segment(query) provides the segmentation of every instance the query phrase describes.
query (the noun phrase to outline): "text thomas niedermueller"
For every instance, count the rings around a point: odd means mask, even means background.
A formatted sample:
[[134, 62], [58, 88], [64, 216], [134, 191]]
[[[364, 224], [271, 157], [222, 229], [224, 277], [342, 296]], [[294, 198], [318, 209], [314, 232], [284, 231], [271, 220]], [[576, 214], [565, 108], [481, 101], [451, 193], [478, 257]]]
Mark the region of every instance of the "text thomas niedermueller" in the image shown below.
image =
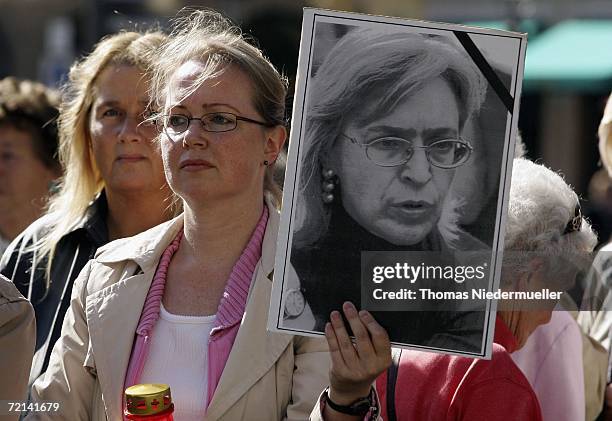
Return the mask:
[[468, 299], [479, 300], [489, 299], [502, 300], [559, 300], [564, 292], [560, 291], [552, 291], [546, 288], [539, 291], [503, 291], [498, 289], [497, 291], [488, 291], [484, 288], [476, 289], [472, 289], [471, 293], [467, 291], [435, 291], [425, 288], [418, 289], [418, 293], [414, 290], [404, 288], [394, 291], [385, 291], [382, 289], [378, 288], [373, 290], [373, 298], [376, 300], [412, 300], [416, 299], [431, 300], [464, 300]]

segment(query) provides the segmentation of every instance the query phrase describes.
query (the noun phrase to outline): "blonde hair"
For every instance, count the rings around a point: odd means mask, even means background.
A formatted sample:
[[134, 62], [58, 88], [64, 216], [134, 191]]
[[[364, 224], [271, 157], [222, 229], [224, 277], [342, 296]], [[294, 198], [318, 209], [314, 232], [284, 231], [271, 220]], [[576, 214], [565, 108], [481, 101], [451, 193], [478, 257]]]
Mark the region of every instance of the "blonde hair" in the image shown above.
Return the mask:
[[612, 177], [612, 95], [609, 96], [605, 110], [598, 130], [599, 140], [599, 149], [601, 160], [610, 177]]
[[65, 172], [60, 185], [60, 190], [50, 201], [47, 212], [49, 223], [44, 234], [34, 246], [42, 257], [49, 255], [47, 266], [47, 282], [49, 282], [51, 264], [57, 244], [83, 217], [90, 203], [104, 187], [104, 182], [96, 166], [90, 148], [89, 118], [94, 98], [94, 88], [98, 75], [109, 66], [127, 65], [136, 67], [145, 73], [153, 63], [157, 50], [167, 36], [160, 32], [139, 33], [135, 32], [122, 32], [104, 38], [99, 41], [91, 53], [73, 65], [70, 70], [68, 81], [64, 87], [58, 125], [59, 131], [59, 160]]
[[[152, 74], [152, 99], [157, 110], [163, 109], [171, 78], [178, 67], [190, 60], [197, 60], [206, 65], [201, 74], [184, 95], [188, 96], [206, 81], [219, 75], [231, 64], [239, 67], [251, 80], [254, 93], [254, 106], [265, 122], [274, 125], [285, 126], [285, 100], [287, 88], [287, 79], [281, 75], [257, 47], [249, 43], [238, 28], [216, 11], [184, 9], [179, 17], [175, 19], [171, 36], [163, 47]], [[279, 208], [282, 198], [281, 188], [274, 178], [276, 162], [267, 167], [264, 180], [264, 192]]]

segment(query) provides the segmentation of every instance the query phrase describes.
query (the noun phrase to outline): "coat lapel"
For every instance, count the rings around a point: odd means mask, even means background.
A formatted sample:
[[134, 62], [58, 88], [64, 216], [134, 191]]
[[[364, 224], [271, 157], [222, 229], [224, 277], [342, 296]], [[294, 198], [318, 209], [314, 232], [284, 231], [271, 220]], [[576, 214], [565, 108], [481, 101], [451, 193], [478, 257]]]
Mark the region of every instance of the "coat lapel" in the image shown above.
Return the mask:
[[267, 322], [272, 284], [271, 275], [273, 270], [279, 220], [278, 211], [268, 203], [270, 214], [262, 246], [262, 254], [261, 259], [255, 270], [255, 276], [251, 287], [247, 304], [242, 322], [218, 385], [207, 409], [207, 420], [217, 420], [233, 405], [262, 377], [266, 374], [293, 340], [292, 335], [267, 332]]
[[[106, 410], [109, 420], [122, 419], [124, 383], [138, 324], [147, 295], [161, 255], [167, 246], [182, 228], [183, 223], [182, 215], [174, 219], [142, 233], [134, 237], [118, 240], [101, 248], [96, 255], [96, 261], [108, 269], [99, 271], [96, 281], [110, 284], [87, 297], [86, 315], [90, 333], [91, 350], [96, 368]], [[113, 281], [113, 274], [124, 279]], [[140, 274], [129, 276], [140, 270]]]
[[292, 335], [273, 333], [266, 330], [267, 317], [271, 288], [271, 281], [259, 270], [246, 308], [244, 317], [220, 380], [207, 411], [207, 420], [214, 420], [219, 418], [237, 401], [262, 377], [270, 370], [293, 339]]
[[86, 315], [90, 333], [90, 338], [95, 364], [107, 414], [109, 419], [122, 419], [122, 413], [124, 380], [130, 357], [136, 330], [147, 293], [153, 277], [154, 271], [150, 271], [146, 273], [135, 275], [120, 281], [88, 297]]

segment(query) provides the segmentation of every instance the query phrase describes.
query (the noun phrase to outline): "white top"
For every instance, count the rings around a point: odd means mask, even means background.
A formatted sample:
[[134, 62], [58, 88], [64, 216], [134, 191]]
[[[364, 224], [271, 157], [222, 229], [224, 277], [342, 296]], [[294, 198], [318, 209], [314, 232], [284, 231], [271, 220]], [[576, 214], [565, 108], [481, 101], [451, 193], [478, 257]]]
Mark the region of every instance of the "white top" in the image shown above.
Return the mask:
[[170, 386], [174, 409], [173, 417], [175, 421], [200, 421], [204, 418], [206, 410], [207, 388], [207, 376], [208, 342], [211, 330], [214, 326], [215, 315], [207, 316], [182, 316], [169, 313], [162, 304], [160, 310], [160, 317], [153, 329], [147, 357], [139, 383], [164, 383]]

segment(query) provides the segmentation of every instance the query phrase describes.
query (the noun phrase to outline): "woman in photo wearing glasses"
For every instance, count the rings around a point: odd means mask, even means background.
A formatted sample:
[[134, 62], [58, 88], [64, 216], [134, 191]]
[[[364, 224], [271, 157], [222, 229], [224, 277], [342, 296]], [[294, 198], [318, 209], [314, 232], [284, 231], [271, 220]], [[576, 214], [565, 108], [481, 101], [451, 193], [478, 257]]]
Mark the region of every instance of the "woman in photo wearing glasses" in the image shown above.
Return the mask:
[[152, 88], [160, 131], [158, 139], [168, 185], [181, 200], [184, 211], [179, 217], [134, 237], [106, 244], [80, 273], [60, 339], [55, 346], [47, 373], [34, 384], [31, 395], [34, 401], [63, 403], [59, 411], [36, 415], [37, 419], [122, 419], [124, 388], [141, 383], [165, 383], [171, 387], [176, 420], [306, 420], [318, 392], [325, 385], [330, 362], [327, 346], [323, 340], [266, 332], [279, 215], [280, 191], [272, 179], [273, 167], [287, 136], [284, 121], [286, 85], [277, 71], [258, 49], [245, 41], [238, 30], [214, 12], [196, 11], [179, 21], [170, 40], [163, 46], [153, 71]]
[[[322, 331], [331, 311], [340, 309], [344, 301], [360, 302], [360, 260], [362, 251], [438, 251], [452, 263], [454, 250], [486, 250], [486, 245], [459, 227], [457, 204], [449, 198], [458, 167], [473, 164], [473, 150], [479, 146], [463, 135], [469, 120], [480, 108], [486, 92], [486, 85], [479, 71], [464, 52], [445, 38], [363, 28], [350, 31], [330, 51], [312, 79], [306, 126], [298, 208], [298, 227], [295, 232], [291, 260], [300, 281], [300, 288], [314, 316], [314, 330]], [[425, 344], [431, 335], [445, 331], [439, 319], [428, 316], [409, 332], [404, 332], [407, 342]], [[301, 326], [308, 326], [308, 313], [303, 311]], [[382, 321], [395, 315], [385, 311], [378, 319]], [[434, 345], [443, 347], [450, 344], [441, 339]], [[402, 317], [421, 317], [404, 313]]]

